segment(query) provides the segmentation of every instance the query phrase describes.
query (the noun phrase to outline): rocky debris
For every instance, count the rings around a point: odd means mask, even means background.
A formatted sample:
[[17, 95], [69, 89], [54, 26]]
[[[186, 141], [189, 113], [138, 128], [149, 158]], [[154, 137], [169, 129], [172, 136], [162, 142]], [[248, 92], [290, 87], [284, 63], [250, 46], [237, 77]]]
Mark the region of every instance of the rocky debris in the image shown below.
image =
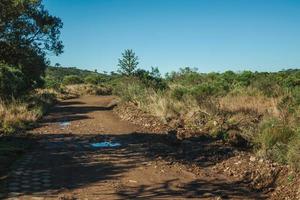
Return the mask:
[[[141, 125], [151, 132], [166, 134], [166, 141], [159, 143], [153, 144], [151, 149], [154, 155], [158, 152], [163, 152], [164, 159], [168, 158], [170, 165], [182, 165], [187, 170], [199, 175], [208, 176], [211, 172], [224, 174], [224, 175], [241, 181], [248, 184], [253, 190], [262, 191], [268, 195], [270, 199], [278, 200], [285, 199], [300, 199], [300, 173], [293, 173], [289, 167], [277, 164], [265, 159], [257, 157], [250, 153], [235, 149], [237, 148], [248, 146], [247, 141], [241, 137], [238, 130], [228, 128], [227, 134], [228, 134], [227, 142], [230, 146], [221, 141], [211, 141], [209, 145], [204, 137], [201, 141], [194, 141], [193, 138], [200, 138], [199, 132], [195, 133], [193, 131], [177, 126], [175, 130], [171, 124], [163, 124], [159, 119], [144, 112], [139, 109], [133, 103], [125, 103], [114, 108], [115, 112], [124, 120], [130, 121], [135, 124]], [[184, 157], [186, 161], [191, 160], [183, 165], [176, 161], [171, 155], [176, 151], [176, 157], [180, 158]], [[196, 163], [208, 163], [212, 166], [204, 169]], [[218, 197], [215, 199], [222, 199], [222, 197]]]
[[233, 177], [245, 182], [249, 183], [252, 188], [256, 190], [263, 191], [269, 195], [270, 199], [278, 200], [285, 199], [300, 199], [300, 176], [296, 173], [291, 170], [288, 166], [284, 166], [256, 157], [252, 154], [243, 152], [239, 152], [237, 155], [221, 162], [212, 167], [212, 169], [219, 173], [224, 173], [228, 176]]
[[259, 190], [267, 190], [274, 187], [278, 175], [281, 169], [279, 165], [269, 162], [260, 160], [248, 153], [239, 152], [239, 155], [235, 156], [215, 165], [213, 168], [218, 171], [223, 172], [229, 176], [232, 176], [240, 179], [244, 181], [250, 182], [250, 186], [254, 189]]
[[161, 133], [163, 133], [171, 130], [171, 129], [168, 125], [164, 123], [154, 116], [148, 114], [139, 109], [132, 103], [123, 103], [114, 108], [114, 112], [122, 119], [128, 121], [132, 122], [130, 123], [141, 125], [148, 130], [152, 132]]

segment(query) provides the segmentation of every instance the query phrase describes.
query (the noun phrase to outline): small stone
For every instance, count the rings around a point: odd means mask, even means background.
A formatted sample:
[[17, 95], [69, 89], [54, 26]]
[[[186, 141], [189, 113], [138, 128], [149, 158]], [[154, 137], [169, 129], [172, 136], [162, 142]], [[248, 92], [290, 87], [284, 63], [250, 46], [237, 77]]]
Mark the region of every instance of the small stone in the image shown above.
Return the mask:
[[238, 165], [239, 165], [243, 162], [239, 161], [233, 164]]
[[256, 159], [253, 155], [252, 157], [251, 155], [250, 160], [252, 162], [256, 161]]

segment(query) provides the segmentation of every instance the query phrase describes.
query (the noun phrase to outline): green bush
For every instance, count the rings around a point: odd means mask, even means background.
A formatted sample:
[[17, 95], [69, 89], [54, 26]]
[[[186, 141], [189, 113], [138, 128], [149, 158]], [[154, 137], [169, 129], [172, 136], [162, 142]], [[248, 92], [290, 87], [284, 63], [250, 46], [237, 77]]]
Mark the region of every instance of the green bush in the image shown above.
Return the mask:
[[65, 76], [63, 80], [63, 84], [68, 85], [76, 84], [80, 84], [84, 82], [80, 76], [74, 75], [67, 75], [69, 76]]
[[157, 68], [152, 68], [152, 70], [151, 72], [141, 69], [137, 69], [135, 73], [134, 72], [135, 77], [137, 77], [140, 81], [141, 83], [145, 85], [145, 87], [151, 88], [155, 90], [163, 90], [167, 88], [167, 84], [160, 76], [160, 74]]
[[85, 83], [90, 84], [97, 85], [103, 83], [105, 81], [104, 78], [98, 75], [89, 75], [85, 77], [84, 80]]
[[173, 89], [171, 95], [174, 99], [178, 100], [182, 100], [184, 96], [188, 94], [189, 92], [190, 91], [186, 88], [182, 87], [178, 87], [178, 88]]
[[25, 86], [25, 82], [24, 79], [25, 79], [24, 75], [21, 71], [17, 69], [2, 63], [0, 63], [0, 98], [4, 98], [17, 97], [24, 93]]
[[260, 151], [263, 155], [268, 157], [278, 162], [282, 163], [286, 163], [287, 160], [288, 146], [290, 143], [294, 138], [296, 134], [294, 130], [291, 127], [276, 119], [272, 119], [265, 122], [263, 122], [260, 128], [260, 133], [256, 139], [257, 144], [259, 145]]
[[292, 166], [294, 169], [299, 170], [300, 170], [300, 130], [298, 130], [297, 134], [289, 144], [288, 147], [287, 158], [288, 164]]

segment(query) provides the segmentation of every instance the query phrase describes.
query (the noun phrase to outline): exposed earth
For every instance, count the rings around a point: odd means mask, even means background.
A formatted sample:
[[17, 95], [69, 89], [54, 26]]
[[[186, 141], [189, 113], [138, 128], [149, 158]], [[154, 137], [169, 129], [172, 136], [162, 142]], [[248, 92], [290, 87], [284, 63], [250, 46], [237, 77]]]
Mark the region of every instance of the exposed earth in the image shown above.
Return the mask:
[[[49, 114], [41, 120], [38, 127], [31, 131], [35, 136], [35, 146], [14, 164], [10, 177], [7, 181], [6, 197], [13, 199], [266, 199], [267, 193], [257, 190], [249, 180], [244, 177], [232, 175], [219, 167], [225, 159], [235, 158], [237, 153], [235, 149], [203, 136], [184, 141], [178, 141], [167, 134], [149, 132], [141, 126], [120, 119], [113, 111], [114, 96], [88, 96], [64, 101], [53, 108]], [[99, 142], [107, 142], [120, 143], [120, 146], [103, 148], [96, 148], [90, 144]], [[239, 165], [239, 160], [233, 160]]]

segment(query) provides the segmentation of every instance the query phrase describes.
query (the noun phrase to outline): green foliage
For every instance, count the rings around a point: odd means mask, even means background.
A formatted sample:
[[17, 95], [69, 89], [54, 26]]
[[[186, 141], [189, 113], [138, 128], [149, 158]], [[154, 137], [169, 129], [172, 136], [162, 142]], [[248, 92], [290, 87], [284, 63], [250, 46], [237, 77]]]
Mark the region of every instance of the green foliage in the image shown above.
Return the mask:
[[173, 89], [171, 93], [172, 98], [176, 99], [177, 100], [183, 100], [183, 97], [188, 94], [189, 94], [189, 90], [186, 88], [182, 87], [178, 87], [174, 89]]
[[13, 97], [17, 97], [24, 93], [24, 80], [25, 78], [23, 73], [19, 70], [9, 66], [2, 63], [0, 63], [0, 97], [7, 99], [8, 98]]
[[151, 72], [141, 69], [137, 69], [135, 73], [134, 72], [135, 77], [136, 77], [147, 87], [151, 88], [155, 90], [163, 90], [167, 88], [167, 83], [161, 77], [158, 68], [152, 68], [152, 70]]
[[136, 69], [138, 64], [139, 64], [138, 59], [138, 58], [133, 51], [134, 50], [128, 49], [126, 49], [123, 54], [122, 52], [122, 57], [123, 58], [119, 59], [119, 65], [118, 63], [119, 68], [119, 72], [124, 75], [131, 76], [129, 75], [133, 75]]
[[260, 128], [260, 133], [256, 140], [256, 141], [260, 148], [261, 153], [266, 156], [273, 159], [274, 160], [283, 163], [287, 162], [287, 159], [288, 147], [291, 141], [295, 138], [296, 134], [294, 130], [291, 127], [276, 119], [272, 119], [262, 123], [262, 124]]
[[80, 84], [84, 82], [83, 81], [82, 78], [76, 75], [67, 75], [69, 76], [65, 76], [63, 80], [63, 84], [68, 85], [76, 84]]
[[147, 89], [144, 84], [142, 84], [140, 80], [136, 78], [130, 78], [125, 77], [118, 79], [114, 84], [113, 90], [113, 94], [117, 95], [121, 97], [123, 101], [129, 101], [136, 102], [137, 98], [146, 93]]
[[291, 141], [288, 146], [287, 159], [288, 163], [295, 169], [299, 171], [300, 169], [300, 130], [298, 130], [297, 135]]
[[83, 81], [79, 81], [84, 83], [96, 85], [105, 83], [109, 81], [113, 76], [111, 76], [93, 71], [85, 70], [78, 69], [74, 67], [47, 67], [45, 74], [45, 79], [46, 87], [49, 88], [59, 89], [62, 84], [66, 84], [64, 82], [64, 78], [71, 75], [74, 76], [81, 77], [79, 78]]
[[60, 30], [62, 27], [62, 23], [60, 19], [50, 15], [48, 11], [44, 7], [41, 0], [1, 0], [0, 5], [0, 61], [9, 64], [9, 67], [12, 67], [21, 71], [24, 76], [22, 83], [22, 88], [27, 90], [39, 87], [44, 83], [41, 78], [48, 63], [45, 57], [46, 53], [53, 53], [56, 55], [62, 53], [63, 45], [59, 38], [60, 34]]
[[106, 81], [105, 78], [99, 75], [89, 75], [85, 77], [84, 80], [85, 83], [90, 84], [97, 85], [102, 83]]

